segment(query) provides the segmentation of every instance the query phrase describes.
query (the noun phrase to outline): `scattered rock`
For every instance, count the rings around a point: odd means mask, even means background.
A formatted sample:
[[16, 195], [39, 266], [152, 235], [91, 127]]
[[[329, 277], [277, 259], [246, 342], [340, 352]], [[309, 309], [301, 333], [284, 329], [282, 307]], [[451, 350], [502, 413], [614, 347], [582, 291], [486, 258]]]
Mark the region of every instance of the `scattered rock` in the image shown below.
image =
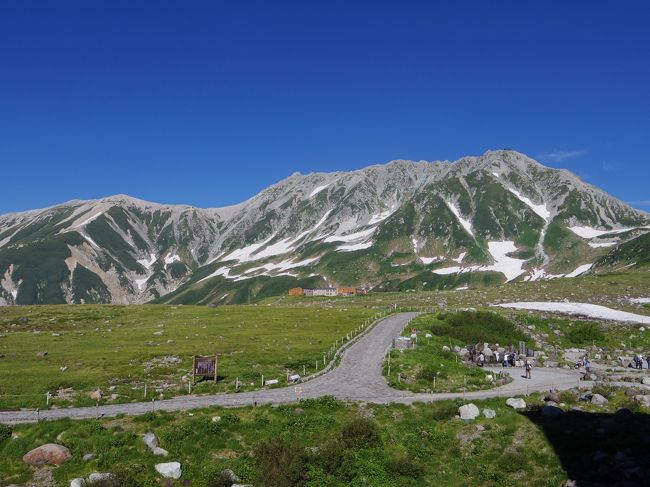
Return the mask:
[[112, 480], [116, 480], [115, 474], [109, 473], [101, 473], [95, 472], [88, 475], [87, 482], [91, 484], [103, 482], [108, 482]]
[[521, 398], [508, 398], [505, 404], [515, 409], [525, 409], [526, 405], [525, 401]]
[[153, 432], [148, 432], [143, 436], [143, 440], [144, 442], [150, 450], [152, 450], [159, 446], [159, 442], [157, 437], [156, 436]]
[[448, 352], [450, 351], [450, 347], [446, 346], [448, 345], [443, 345], [442, 350], [444, 352]]
[[483, 416], [489, 419], [492, 419], [496, 417], [496, 413], [493, 409], [485, 408], [487, 409], [483, 409]]
[[636, 395], [635, 397], [634, 395], [634, 400], [640, 403], [643, 407], [650, 408], [650, 396], [644, 395]]
[[294, 414], [300, 415], [305, 413], [303, 412], [305, 412], [303, 408], [299, 408], [299, 407], [294, 409]]
[[167, 457], [169, 453], [168, 452], [168, 451], [160, 447], [156, 447], [152, 449], [152, 453], [157, 456], [162, 456]]
[[70, 484], [70, 487], [85, 487], [86, 485], [85, 479], [81, 478], [76, 478], [72, 480]]
[[551, 401], [556, 403], [560, 403], [561, 401], [560, 395], [558, 393], [554, 392], [547, 394], [544, 399], [546, 402]]
[[39, 357], [44, 357], [48, 355], [48, 352], [46, 351], [40, 351], [35, 354]]
[[53, 443], [43, 445], [32, 450], [23, 456], [23, 462], [30, 465], [40, 465], [44, 464], [59, 465], [71, 458], [71, 453], [66, 447]]
[[90, 453], [83, 455], [82, 459], [85, 461], [91, 461], [95, 459], [96, 458], [96, 454]]
[[650, 385], [650, 377], [644, 377], [641, 382], [644, 385]]
[[226, 469], [221, 471], [221, 476], [226, 479], [232, 483], [237, 483], [241, 482], [241, 479], [237, 476], [233, 470], [229, 469]]
[[221, 421], [221, 416], [214, 416], [211, 418], [212, 422], [216, 423]]
[[478, 417], [480, 414], [478, 407], [471, 403], [459, 407], [459, 414], [461, 419], [466, 420], [472, 420]]
[[608, 404], [609, 401], [603, 396], [599, 394], [594, 394], [591, 398], [591, 403], [597, 405], [603, 405]]
[[179, 479], [182, 475], [181, 464], [178, 462], [170, 462], [168, 463], [164, 463], [156, 464], [155, 468], [158, 473], [164, 477], [167, 478]]
[[564, 414], [564, 411], [560, 408], [555, 406], [547, 405], [542, 407], [540, 411], [542, 416], [544, 417], [553, 418], [558, 417]]

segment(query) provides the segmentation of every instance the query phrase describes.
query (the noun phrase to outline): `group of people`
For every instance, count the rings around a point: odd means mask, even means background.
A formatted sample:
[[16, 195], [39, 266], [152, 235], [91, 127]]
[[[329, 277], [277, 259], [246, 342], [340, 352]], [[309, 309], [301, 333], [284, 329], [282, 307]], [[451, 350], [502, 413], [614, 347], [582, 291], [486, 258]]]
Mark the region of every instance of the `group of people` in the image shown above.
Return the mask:
[[587, 373], [591, 373], [591, 363], [587, 355], [584, 355], [574, 366], [575, 369], [584, 368], [586, 372]]
[[[634, 368], [638, 369], [642, 369], [643, 367], [643, 359], [641, 355], [637, 354], [633, 357], [633, 360]], [[648, 354], [645, 360], [646, 360], [647, 364], [647, 368], [650, 369], [650, 354]], [[632, 364], [629, 365], [632, 366]]]
[[[500, 353], [498, 351], [494, 351], [494, 355], [496, 363], [501, 363], [503, 368], [510, 367], [515, 367], [517, 358], [516, 352], [512, 351], [511, 352], [505, 351], [502, 358]], [[480, 367], [484, 366], [486, 362], [486, 357], [483, 351], [479, 351], [477, 355], [474, 350], [470, 350], [470, 359]], [[532, 363], [530, 359], [526, 359], [524, 363], [525, 373], [525, 378], [531, 379]]]

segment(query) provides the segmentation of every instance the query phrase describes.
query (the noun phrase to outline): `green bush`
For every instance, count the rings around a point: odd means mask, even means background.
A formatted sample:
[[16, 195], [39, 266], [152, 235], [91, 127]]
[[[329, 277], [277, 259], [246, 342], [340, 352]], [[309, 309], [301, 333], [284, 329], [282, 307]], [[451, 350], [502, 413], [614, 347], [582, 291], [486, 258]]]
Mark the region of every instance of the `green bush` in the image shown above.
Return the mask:
[[605, 340], [605, 336], [596, 323], [581, 323], [576, 325], [566, 333], [566, 337], [573, 345], [580, 346], [586, 345], [594, 343], [599, 343]]
[[270, 439], [260, 442], [255, 449], [254, 453], [259, 471], [257, 484], [269, 487], [295, 487], [305, 485], [308, 479], [306, 474], [307, 470], [307, 463], [306, 454], [301, 446], [295, 444], [282, 438], [275, 437]]
[[348, 448], [362, 448], [379, 445], [381, 442], [378, 426], [374, 420], [367, 418], [356, 417], [346, 422], [341, 429], [341, 439]]
[[12, 434], [12, 428], [8, 425], [0, 423], [0, 443], [1, 443], [5, 440], [11, 438]]
[[459, 339], [466, 343], [471, 344], [485, 342], [492, 343], [511, 344], [515, 344], [521, 341], [527, 341], [526, 335], [517, 329], [509, 320], [498, 314], [490, 312], [480, 311], [476, 312], [466, 311], [462, 311], [446, 317], [446, 326], [442, 325], [438, 327], [434, 326], [431, 329], [435, 334]]

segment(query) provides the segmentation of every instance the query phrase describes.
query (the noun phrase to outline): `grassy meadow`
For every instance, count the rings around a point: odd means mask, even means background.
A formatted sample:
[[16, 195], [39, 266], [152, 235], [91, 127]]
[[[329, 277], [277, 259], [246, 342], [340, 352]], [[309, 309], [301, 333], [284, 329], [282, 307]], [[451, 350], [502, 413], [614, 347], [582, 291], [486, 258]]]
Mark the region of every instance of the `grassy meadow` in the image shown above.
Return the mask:
[[54, 394], [52, 405], [63, 406], [95, 404], [87, 395], [100, 387], [106, 396], [102, 401], [123, 402], [143, 400], [145, 384], [148, 398], [160, 398], [187, 393], [186, 375], [191, 371], [193, 355], [213, 355], [219, 352], [218, 383], [203, 381], [194, 387], [192, 393], [234, 392], [236, 377], [240, 382], [240, 391], [261, 388], [261, 377], [284, 379], [287, 373], [312, 373], [323, 366], [323, 353], [348, 333], [374, 315], [377, 311], [360, 308], [344, 309], [305, 309], [277, 307], [231, 306], [220, 307], [151, 305], [132, 306], [76, 305], [0, 307], [0, 408], [45, 408], [47, 390]]
[[[501, 399], [476, 404], [497, 410], [497, 418], [490, 420], [483, 418], [469, 424], [453, 419], [460, 403], [449, 401], [426, 405], [405, 406], [345, 405], [328, 397], [291, 406], [204, 410], [191, 413], [152, 413], [137, 417], [76, 421], [64, 420], [15, 427], [13, 433], [18, 438], [0, 441], [0, 485], [25, 481], [33, 474], [20, 460], [23, 452], [46, 441], [55, 441], [68, 447], [74, 457], [52, 472], [59, 486], [68, 486], [71, 479], [97, 471], [110, 471], [118, 476], [118, 486], [160, 487], [161, 481], [153, 466], [162, 460], [148, 451], [141, 438], [142, 434], [153, 431], [170, 454], [166, 461], [181, 461], [183, 474], [180, 480], [161, 485], [223, 486], [218, 473], [229, 467], [246, 483], [263, 486], [409, 486], [432, 485], [464, 486], [469, 484], [500, 485], [513, 476], [521, 480], [517, 485], [558, 486], [566, 477], [559, 461], [542, 433], [523, 416], [508, 408]], [[81, 460], [87, 452], [98, 456], [89, 462]], [[217, 424], [210, 420], [214, 415], [222, 418]]]
[[[62, 420], [15, 426], [0, 432], [0, 486], [28, 481], [34, 472], [20, 461], [23, 453], [45, 442], [56, 442], [69, 448], [73, 456], [69, 461], [49, 472], [58, 486], [68, 486], [71, 479], [95, 472], [111, 472], [117, 476], [116, 483], [102, 484], [106, 487], [202, 486], [215, 487], [230, 485], [219, 476], [223, 469], [232, 469], [244, 483], [269, 487], [325, 487], [354, 486], [399, 487], [435, 485], [456, 486], [476, 485], [499, 486], [515, 482], [523, 486], [560, 486], [568, 479], [598, 471], [590, 462], [596, 451], [613, 453], [630, 448], [637, 454], [646, 454], [642, 446], [650, 432], [648, 418], [622, 390], [599, 388], [594, 390], [609, 398], [609, 405], [599, 406], [579, 401], [575, 391], [561, 392], [562, 408], [579, 406], [582, 411], [567, 412], [561, 418], [543, 418], [537, 409], [544, 404], [542, 396], [535, 394], [526, 398], [528, 409], [522, 412], [508, 408], [504, 398], [473, 402], [481, 409], [489, 408], [497, 412], [494, 420], [483, 417], [467, 422], [455, 418], [462, 401], [443, 401], [431, 404], [397, 405], [345, 404], [328, 397], [303, 401], [296, 405], [247, 407], [232, 409], [215, 408], [175, 413], [156, 412], [134, 417], [103, 418], [98, 420]], [[163, 482], [153, 466], [161, 461], [180, 461], [183, 473], [180, 480]], [[603, 436], [597, 430], [602, 421], [612, 423], [612, 414], [620, 407], [629, 407], [633, 415]], [[169, 454], [166, 460], [153, 455], [143, 443], [142, 434], [153, 431]], [[89, 453], [97, 455], [93, 460], [83, 461], [82, 456]]]

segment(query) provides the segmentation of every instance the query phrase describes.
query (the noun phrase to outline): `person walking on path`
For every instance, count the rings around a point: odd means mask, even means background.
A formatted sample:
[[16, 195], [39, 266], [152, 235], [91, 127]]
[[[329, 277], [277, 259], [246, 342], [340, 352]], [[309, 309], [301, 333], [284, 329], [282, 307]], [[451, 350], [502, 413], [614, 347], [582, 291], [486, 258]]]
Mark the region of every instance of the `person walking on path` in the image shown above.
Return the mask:
[[532, 368], [532, 364], [530, 360], [531, 359], [526, 359], [525, 364], [525, 377], [528, 379], [532, 379], [531, 374]]
[[585, 370], [587, 374], [590, 374], [591, 370], [591, 363], [589, 359], [585, 356], [584, 363]]
[[648, 369], [650, 369], [650, 353], [649, 353], [646, 358], [647, 366], [648, 364]]

